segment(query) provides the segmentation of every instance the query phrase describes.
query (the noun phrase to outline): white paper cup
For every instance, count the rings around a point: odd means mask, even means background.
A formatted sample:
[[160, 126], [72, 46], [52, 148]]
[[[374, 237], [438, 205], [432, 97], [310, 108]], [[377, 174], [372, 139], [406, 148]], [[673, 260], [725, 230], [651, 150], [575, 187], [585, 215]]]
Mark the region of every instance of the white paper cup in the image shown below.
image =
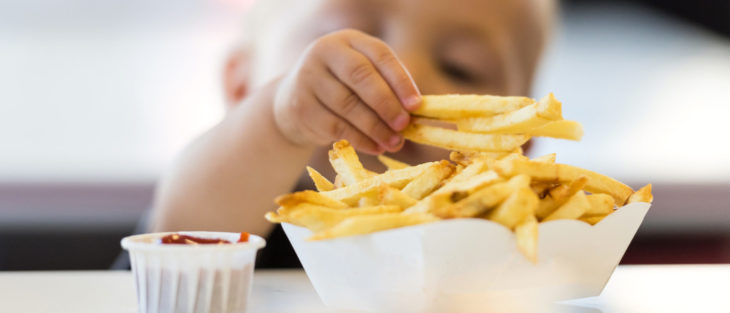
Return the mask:
[[123, 248], [129, 251], [133, 274], [135, 276], [139, 313], [234, 313], [245, 312], [252, 282], [254, 265], [257, 250], [265, 246], [265, 240], [258, 236], [250, 235], [248, 243], [237, 243], [240, 233], [212, 232], [175, 232], [181, 234], [204, 238], [218, 238], [234, 242], [230, 244], [202, 244], [198, 245], [176, 244], [161, 244], [159, 239], [171, 233], [154, 233], [131, 236], [122, 239], [121, 244]]
[[308, 229], [288, 224], [282, 225], [317, 293], [327, 306], [345, 309], [372, 312], [419, 312], [535, 312], [528, 305], [538, 306], [556, 301], [599, 295], [624, 253], [649, 209], [650, 203], [632, 203], [621, 208], [594, 226], [575, 220], [558, 220], [539, 224], [538, 263], [533, 265], [518, 250], [514, 233], [500, 224], [482, 219], [455, 219], [383, 231], [370, 234], [317, 241], [306, 240], [312, 234]]

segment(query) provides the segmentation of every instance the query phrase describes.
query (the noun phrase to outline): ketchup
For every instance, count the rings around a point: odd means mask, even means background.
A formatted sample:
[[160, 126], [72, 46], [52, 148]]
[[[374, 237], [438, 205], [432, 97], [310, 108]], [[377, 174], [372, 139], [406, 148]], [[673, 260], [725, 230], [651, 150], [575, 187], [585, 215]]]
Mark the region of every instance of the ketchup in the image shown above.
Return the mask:
[[[220, 239], [202, 238], [188, 235], [178, 234], [170, 234], [165, 236], [160, 239], [160, 243], [165, 244], [189, 244], [193, 245], [198, 244], [229, 244], [234, 243], [228, 240]], [[237, 243], [248, 242], [249, 234], [245, 232], [242, 232]]]

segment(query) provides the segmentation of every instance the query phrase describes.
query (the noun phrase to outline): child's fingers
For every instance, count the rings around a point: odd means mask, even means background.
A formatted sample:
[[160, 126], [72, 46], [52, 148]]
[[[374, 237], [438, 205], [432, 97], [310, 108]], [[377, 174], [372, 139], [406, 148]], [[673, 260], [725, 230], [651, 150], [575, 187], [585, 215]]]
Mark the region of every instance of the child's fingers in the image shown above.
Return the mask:
[[411, 111], [416, 109], [420, 103], [421, 99], [420, 93], [410, 74], [391, 48], [386, 43], [379, 39], [368, 35], [362, 34], [363, 35], [350, 37], [350, 42], [352, 47], [366, 56], [374, 65], [379, 72], [384, 78], [390, 87], [395, 93], [405, 108]]
[[323, 61], [338, 80], [342, 82], [350, 88], [355, 94], [384, 120], [394, 131], [401, 131], [408, 125], [410, 117], [408, 113], [402, 106], [399, 100], [373, 65], [364, 55], [352, 49], [348, 48], [335, 51], [325, 52]]
[[307, 99], [301, 102], [316, 103], [316, 105], [309, 105], [304, 109], [296, 110], [303, 121], [311, 121], [316, 124], [306, 127], [316, 138], [320, 138], [320, 144], [327, 144], [333, 141], [344, 139], [348, 140], [357, 150], [370, 154], [378, 155], [384, 152], [384, 149], [377, 143], [349, 123], [326, 108], [324, 104], [315, 98]]
[[323, 72], [318, 83], [314, 88], [314, 92], [318, 100], [337, 115], [347, 121], [361, 132], [365, 134], [372, 140], [376, 142], [388, 151], [395, 152], [399, 147], [402, 141], [402, 137], [394, 131], [386, 124], [354, 93], [346, 86], [329, 73]]

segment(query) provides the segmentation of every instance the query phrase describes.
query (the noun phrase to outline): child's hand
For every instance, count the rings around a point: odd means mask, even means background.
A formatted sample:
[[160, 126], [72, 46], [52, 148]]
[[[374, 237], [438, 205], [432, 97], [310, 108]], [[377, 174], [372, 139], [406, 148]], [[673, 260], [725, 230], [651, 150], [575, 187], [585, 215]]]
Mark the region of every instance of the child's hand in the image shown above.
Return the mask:
[[408, 125], [410, 116], [407, 110], [414, 110], [420, 102], [420, 94], [410, 75], [389, 47], [382, 41], [358, 31], [344, 30], [321, 37], [307, 48], [292, 71], [281, 81], [274, 100], [274, 114], [277, 125], [287, 139], [297, 144], [306, 145], [324, 145], [339, 139], [346, 139], [357, 149], [366, 153], [379, 154], [385, 151], [396, 151], [402, 146], [403, 138], [399, 133]]

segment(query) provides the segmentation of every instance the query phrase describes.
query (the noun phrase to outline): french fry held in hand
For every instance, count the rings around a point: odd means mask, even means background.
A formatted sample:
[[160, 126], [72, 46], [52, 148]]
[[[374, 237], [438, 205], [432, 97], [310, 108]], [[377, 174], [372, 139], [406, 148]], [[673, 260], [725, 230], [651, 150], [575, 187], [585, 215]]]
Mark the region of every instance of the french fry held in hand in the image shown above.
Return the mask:
[[561, 103], [550, 94], [542, 99], [538, 102], [524, 107], [517, 110], [490, 117], [481, 117], [459, 120], [457, 123], [459, 130], [489, 133], [518, 133], [533, 129], [542, 127], [550, 122], [562, 119]]
[[269, 221], [277, 223], [285, 222], [308, 228], [313, 232], [309, 240], [323, 240], [346, 236], [362, 235], [394, 228], [416, 225], [454, 218], [483, 218], [500, 224], [514, 232], [518, 249], [530, 262], [537, 262], [538, 223], [564, 219], [578, 220], [594, 225], [613, 212], [616, 207], [633, 202], [652, 202], [651, 184], [636, 191], [613, 178], [584, 169], [556, 162], [555, 153], [531, 159], [524, 156], [520, 147], [533, 135], [578, 140], [583, 135], [580, 123], [562, 119], [561, 104], [550, 94], [537, 102], [529, 98], [466, 95], [424, 96], [424, 102], [414, 115], [458, 125], [459, 131], [423, 124], [417, 119], [404, 131], [404, 137], [415, 142], [451, 149], [450, 161], [429, 162], [413, 166], [385, 156], [377, 157], [389, 169], [380, 175], [364, 168], [353, 148], [344, 140], [335, 143], [329, 155], [337, 176], [333, 184], [311, 167], [307, 170], [318, 191], [304, 191], [282, 196], [276, 199], [279, 209], [266, 215]]

